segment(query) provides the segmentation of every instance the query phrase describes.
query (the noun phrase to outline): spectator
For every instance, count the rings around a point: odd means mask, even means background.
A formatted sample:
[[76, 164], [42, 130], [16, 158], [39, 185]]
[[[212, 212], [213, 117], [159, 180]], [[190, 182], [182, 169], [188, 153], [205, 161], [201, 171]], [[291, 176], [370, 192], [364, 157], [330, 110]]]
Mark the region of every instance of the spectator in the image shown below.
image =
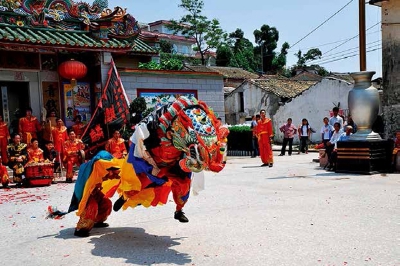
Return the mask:
[[255, 157], [259, 156], [258, 142], [255, 129], [259, 120], [260, 120], [260, 115], [253, 115], [251, 124], [252, 134], [252, 146], [253, 152], [251, 158], [255, 158]]
[[337, 121], [334, 125], [334, 131], [331, 138], [327, 144], [326, 153], [328, 156], [328, 165], [326, 165], [323, 169], [328, 168], [328, 170], [334, 170], [336, 166], [335, 167], [335, 163], [332, 159], [332, 154], [335, 150], [336, 153], [337, 144], [336, 144], [343, 132], [340, 127], [340, 123], [338, 122]]
[[311, 134], [311, 129], [309, 125], [308, 120], [305, 118], [302, 119], [302, 124], [300, 125], [298, 129], [300, 142], [300, 147], [298, 153], [299, 155], [301, 151], [303, 153], [308, 153], [308, 142], [310, 138]]
[[333, 126], [329, 124], [329, 120], [328, 117], [324, 117], [323, 121], [324, 123], [324, 124], [321, 128], [321, 134], [322, 144], [323, 142], [325, 149], [326, 147], [326, 143], [329, 142], [330, 139], [334, 130], [334, 128]]
[[357, 131], [357, 126], [353, 120], [351, 114], [349, 114], [345, 126], [351, 126], [352, 128], [352, 134], [356, 133]]
[[287, 121], [288, 122], [280, 127], [280, 131], [284, 133], [284, 137], [282, 145], [281, 152], [278, 156], [284, 156], [285, 154], [287, 144], [289, 144], [289, 148], [288, 155], [291, 156], [292, 152], [292, 147], [294, 135], [297, 133], [297, 129], [296, 128], [292, 123], [292, 118], [288, 118]]
[[342, 117], [338, 115], [339, 111], [339, 108], [338, 107], [334, 107], [332, 110], [333, 114], [334, 115], [330, 118], [329, 123], [332, 127], [337, 121], [340, 125], [340, 129], [344, 128], [343, 127], [343, 119]]

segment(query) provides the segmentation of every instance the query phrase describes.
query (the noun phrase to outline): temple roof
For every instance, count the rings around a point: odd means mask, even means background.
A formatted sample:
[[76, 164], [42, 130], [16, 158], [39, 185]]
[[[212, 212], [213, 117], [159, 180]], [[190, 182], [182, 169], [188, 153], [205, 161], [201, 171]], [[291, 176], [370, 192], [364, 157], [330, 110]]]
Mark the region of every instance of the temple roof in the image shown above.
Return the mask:
[[0, 23], [0, 44], [7, 49], [8, 45], [10, 50], [14, 50], [16, 45], [20, 45], [26, 48], [42, 48], [55, 49], [74, 50], [83, 48], [87, 51], [93, 50], [130, 52], [149, 53], [156, 53], [158, 52], [142, 41], [138, 39], [133, 40], [110, 37], [106, 40], [101, 40], [94, 37], [86, 31], [69, 31], [41, 28], [34, 28], [22, 27]]

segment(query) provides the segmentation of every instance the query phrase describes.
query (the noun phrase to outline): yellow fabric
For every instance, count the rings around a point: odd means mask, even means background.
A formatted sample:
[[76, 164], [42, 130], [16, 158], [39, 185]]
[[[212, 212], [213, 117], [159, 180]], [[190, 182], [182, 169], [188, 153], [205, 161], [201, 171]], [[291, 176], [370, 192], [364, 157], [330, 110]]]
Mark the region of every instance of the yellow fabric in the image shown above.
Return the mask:
[[[85, 185], [85, 186], [82, 198], [80, 202], [78, 210], [76, 214], [79, 216], [81, 215], [85, 208], [89, 197], [94, 188], [99, 184], [102, 184], [102, 190], [103, 194], [107, 194], [108, 191], [115, 186], [121, 181], [119, 188], [119, 192], [132, 190], [139, 191], [141, 187], [141, 184], [134, 171], [133, 166], [124, 159], [118, 159], [114, 158], [110, 161], [104, 160], [99, 160], [93, 165], [93, 169]], [[107, 168], [111, 167], [118, 165], [121, 169], [120, 175], [121, 179], [114, 179], [110, 180], [102, 181], [102, 178], [108, 174]], [[155, 198], [153, 196], [151, 199]]]

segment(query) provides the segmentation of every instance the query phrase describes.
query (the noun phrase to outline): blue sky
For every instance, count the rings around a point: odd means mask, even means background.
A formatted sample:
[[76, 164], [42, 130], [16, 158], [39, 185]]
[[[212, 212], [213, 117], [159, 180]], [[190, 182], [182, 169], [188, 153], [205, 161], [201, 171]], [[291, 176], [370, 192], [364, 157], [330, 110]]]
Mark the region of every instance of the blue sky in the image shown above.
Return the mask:
[[[280, 33], [279, 48], [283, 42], [287, 41], [290, 45], [294, 44], [348, 3], [351, 0], [288, 0], [284, 1], [268, 0], [249, 0], [243, 1], [221, 0], [203, 0], [205, 5], [202, 13], [210, 19], [215, 18], [219, 20], [223, 30], [229, 33], [240, 27], [245, 32], [245, 37], [254, 43], [253, 31], [260, 28], [264, 24], [276, 27]], [[341, 72], [352, 72], [359, 71], [359, 55], [342, 60], [336, 60], [358, 53], [358, 37], [341, 45], [344, 41], [356, 36], [358, 32], [358, 0], [353, 0], [348, 6], [309, 36], [289, 50], [287, 66], [296, 64], [297, 58], [293, 55], [300, 49], [304, 52], [313, 47], [317, 47], [322, 51], [324, 58], [318, 62], [326, 62], [320, 65], [330, 71]], [[177, 7], [181, 0], [155, 0], [143, 1], [109, 0], [109, 7], [121, 6], [128, 9], [129, 13], [139, 21], [146, 23], [161, 20], [178, 19], [184, 14], [183, 9]], [[381, 9], [374, 6], [366, 5], [366, 29], [372, 27], [367, 33], [367, 50], [375, 50], [367, 53], [367, 70], [376, 71], [374, 78], [381, 76], [382, 58], [380, 25], [381, 17]], [[337, 45], [341, 46], [333, 50]]]

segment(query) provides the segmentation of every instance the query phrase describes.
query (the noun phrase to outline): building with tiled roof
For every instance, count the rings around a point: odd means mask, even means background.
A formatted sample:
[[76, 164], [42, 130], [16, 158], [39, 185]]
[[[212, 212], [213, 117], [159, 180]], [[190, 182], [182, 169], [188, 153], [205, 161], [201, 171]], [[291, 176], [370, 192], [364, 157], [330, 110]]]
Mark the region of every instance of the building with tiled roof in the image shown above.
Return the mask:
[[292, 80], [301, 81], [320, 81], [324, 78], [323, 77], [317, 74], [311, 72], [305, 71], [299, 73], [293, 77], [289, 78]]
[[245, 70], [240, 68], [232, 67], [209, 66], [185, 66], [185, 70], [201, 72], [216, 72], [220, 74], [224, 77], [224, 86], [227, 87], [237, 87], [245, 81], [245, 80], [250, 79], [255, 79], [259, 77], [259, 75]]
[[[273, 76], [269, 78], [259, 79], [250, 79], [245, 81], [238, 87], [225, 96], [225, 115], [227, 123], [232, 124], [239, 124], [243, 123], [253, 115], [257, 114], [262, 109], [266, 110], [268, 117], [272, 118], [274, 126], [275, 132], [279, 132], [279, 128], [289, 117], [293, 118], [293, 122], [297, 125], [303, 118], [307, 118], [311, 124], [317, 128], [321, 125], [323, 117], [328, 116], [333, 107], [339, 103], [342, 109], [348, 109], [347, 102], [348, 92], [352, 89], [352, 84], [342, 80], [329, 78], [325, 78], [320, 81], [301, 81]], [[282, 141], [281, 137], [278, 133], [275, 140]]]
[[[158, 56], [158, 52], [139, 38], [140, 29], [135, 18], [119, 7], [112, 10], [108, 8], [108, 0], [96, 0], [91, 4], [69, 0], [30, 0], [8, 1], [0, 1], [0, 85], [2, 93], [1, 109], [6, 122], [16, 119], [13, 115], [15, 110], [24, 109], [29, 106], [33, 109], [34, 115], [39, 116], [53, 110], [68, 123], [69, 118], [67, 110], [74, 109], [80, 112], [84, 120], [89, 119], [96, 102], [100, 96], [101, 89], [105, 84], [110, 62], [113, 58], [117, 66], [134, 65], [140, 62], [150, 62], [154, 56]], [[70, 80], [63, 78], [60, 74], [59, 67], [63, 62], [72, 60], [82, 62], [87, 67], [87, 73], [78, 80], [78, 84], [88, 92], [86, 99], [74, 97], [74, 91], [76, 87], [71, 89]]]

